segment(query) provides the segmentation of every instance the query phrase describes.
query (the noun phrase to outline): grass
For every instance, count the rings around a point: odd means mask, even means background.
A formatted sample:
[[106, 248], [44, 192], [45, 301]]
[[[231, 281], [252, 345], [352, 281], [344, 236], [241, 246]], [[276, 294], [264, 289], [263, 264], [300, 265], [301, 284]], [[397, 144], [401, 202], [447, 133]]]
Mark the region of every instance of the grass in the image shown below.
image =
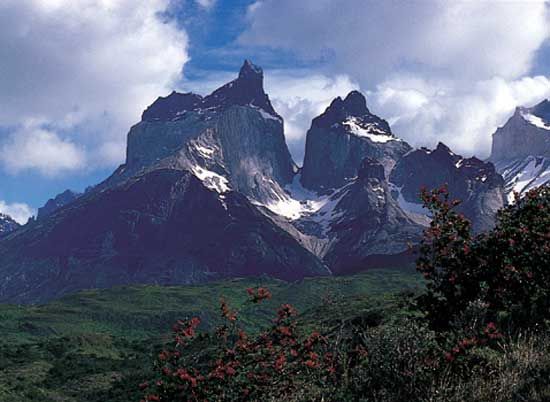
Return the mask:
[[[392, 319], [400, 314], [398, 293], [405, 290], [414, 291], [422, 288], [424, 282], [412, 267], [393, 270], [374, 270], [350, 277], [310, 278], [293, 284], [267, 278], [239, 279], [192, 286], [167, 287], [153, 286], [130, 286], [104, 290], [91, 290], [78, 293], [44, 305], [32, 306], [0, 305], [0, 402], [7, 401], [121, 401], [140, 400], [136, 384], [151, 375], [153, 357], [167, 338], [172, 325], [177, 319], [195, 316], [201, 316], [204, 330], [215, 326], [220, 321], [219, 302], [222, 297], [235, 309], [239, 310], [241, 321], [249, 330], [256, 331], [270, 324], [274, 308], [283, 303], [291, 303], [297, 308], [304, 326], [320, 326], [328, 330], [343, 320], [364, 319], [378, 321]], [[273, 295], [272, 299], [258, 307], [247, 303], [246, 288], [259, 286], [269, 287]]]

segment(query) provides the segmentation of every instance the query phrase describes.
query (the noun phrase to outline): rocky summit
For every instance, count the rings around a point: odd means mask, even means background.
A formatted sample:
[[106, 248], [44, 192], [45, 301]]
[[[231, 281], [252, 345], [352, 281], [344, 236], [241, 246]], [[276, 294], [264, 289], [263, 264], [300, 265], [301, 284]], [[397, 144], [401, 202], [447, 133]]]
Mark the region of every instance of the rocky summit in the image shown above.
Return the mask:
[[545, 184], [550, 183], [550, 103], [547, 99], [530, 108], [518, 107], [508, 121], [493, 134], [492, 150], [490, 159], [495, 165], [498, 171], [504, 178], [508, 202], [514, 202], [515, 193], [522, 195], [531, 189]]
[[343, 185], [346, 181], [357, 177], [358, 168], [363, 158], [368, 156], [378, 159], [388, 173], [398, 159], [412, 148], [407, 143], [395, 137], [392, 133], [389, 125], [386, 121], [371, 113], [367, 107], [365, 97], [357, 91], [351, 91], [344, 100], [339, 97], [334, 100], [324, 113], [314, 119], [307, 134], [305, 155], [301, 181], [304, 187], [314, 190], [324, 190], [337, 188]]
[[62, 207], [71, 203], [78, 198], [81, 194], [74, 192], [70, 190], [67, 190], [50, 199], [44, 204], [44, 206], [38, 209], [37, 219], [41, 219], [46, 217], [52, 214], [56, 211]]
[[420, 187], [437, 187], [447, 183], [452, 196], [463, 199], [462, 211], [473, 220], [476, 231], [490, 228], [496, 211], [503, 205], [504, 182], [491, 163], [456, 155], [442, 143], [434, 150], [412, 148], [407, 142], [394, 135], [387, 121], [370, 112], [364, 96], [356, 90], [333, 100], [324, 113], [314, 119], [307, 134], [304, 164], [300, 169], [292, 159], [285, 140], [283, 121], [263, 89], [263, 70], [246, 60], [236, 78], [208, 95], [174, 92], [158, 99], [143, 112], [142, 119], [128, 132], [126, 160], [110, 177], [82, 194], [66, 192], [50, 200], [39, 212], [38, 218], [0, 240], [0, 301], [21, 302], [42, 302], [77, 290], [139, 283], [188, 284], [222, 278], [265, 275], [290, 281], [317, 275], [345, 274], [375, 267], [403, 265], [414, 260], [413, 250], [431, 218], [418, 199]]
[[0, 213], [0, 238], [6, 236], [20, 227], [20, 225], [8, 215]]
[[434, 150], [423, 148], [409, 152], [397, 164], [392, 172], [390, 179], [392, 188], [398, 201], [403, 208], [413, 214], [422, 213], [422, 203], [420, 199], [420, 191], [422, 187], [429, 189], [437, 188], [444, 184], [448, 187], [450, 197], [461, 201], [458, 209], [473, 222], [475, 232], [486, 230], [493, 226], [496, 211], [504, 206], [503, 180], [490, 162], [483, 162], [475, 157], [465, 158], [452, 152], [448, 147], [440, 142]]

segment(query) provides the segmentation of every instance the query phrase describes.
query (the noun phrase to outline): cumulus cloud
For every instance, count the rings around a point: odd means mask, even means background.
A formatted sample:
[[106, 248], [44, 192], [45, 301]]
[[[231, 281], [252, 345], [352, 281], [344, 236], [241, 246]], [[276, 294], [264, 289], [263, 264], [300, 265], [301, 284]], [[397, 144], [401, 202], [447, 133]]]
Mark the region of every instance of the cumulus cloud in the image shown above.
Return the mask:
[[372, 110], [379, 114], [388, 118], [395, 133], [415, 146], [434, 146], [439, 141], [443, 141], [452, 148], [468, 155], [474, 154], [483, 158], [488, 157], [491, 146], [491, 134], [508, 119], [518, 105], [533, 105], [542, 99], [550, 97], [550, 80], [543, 76], [527, 77], [509, 81], [499, 77], [476, 82], [466, 90], [453, 82], [434, 82], [405, 78], [386, 81], [380, 84], [375, 91], [369, 92], [368, 97]]
[[35, 169], [40, 171], [49, 176], [53, 176], [64, 171], [77, 169], [85, 166], [85, 154], [79, 147], [69, 140], [62, 139], [54, 132], [41, 128], [31, 121], [13, 134], [8, 141], [4, 143], [0, 150], [0, 158], [4, 163], [8, 171], [16, 173], [25, 170]]
[[207, 10], [208, 10], [212, 9], [215, 5], [216, 4], [216, 0], [196, 0], [197, 4]]
[[536, 53], [549, 36], [548, 9], [544, 1], [514, 2], [495, 1], [475, 2], [425, 1], [421, 2], [348, 0], [343, 7], [342, 2], [331, 0], [261, 0], [253, 4], [248, 10], [249, 28], [238, 40], [244, 45], [257, 45], [290, 50], [303, 59], [316, 61], [326, 75], [346, 74], [359, 83], [362, 88], [370, 90], [369, 103], [375, 111], [380, 111], [395, 124], [396, 131], [416, 144], [431, 145], [437, 139], [451, 144], [460, 152], [487, 156], [492, 132], [518, 104], [536, 102], [548, 95], [546, 78], [529, 76]]
[[36, 211], [26, 204], [22, 203], [13, 203], [9, 204], [2, 200], [0, 200], [0, 213], [8, 215], [13, 219], [20, 224], [25, 224], [31, 216], [34, 216]]
[[285, 136], [291, 152], [296, 161], [300, 164], [304, 155], [304, 141], [306, 133], [310, 126], [312, 119], [324, 111], [324, 110], [336, 96], [344, 96], [351, 91], [358, 88], [358, 84], [354, 82], [347, 76], [339, 75], [333, 77], [304, 71], [267, 71], [265, 81], [266, 90], [269, 94], [275, 109], [284, 119]]
[[[138, 120], [142, 110], [159, 95], [167, 93], [180, 78], [183, 65], [187, 60], [187, 35], [172, 21], [163, 20], [162, 14], [169, 5], [169, 0], [57, 0], [53, 1], [33, 0], [26, 1], [6, 0], [0, 3], [0, 99], [0, 126], [12, 128], [9, 134], [0, 136], [2, 145], [1, 162], [11, 171], [34, 169], [47, 174], [83, 168], [85, 159], [96, 162], [96, 167], [120, 163], [123, 159], [125, 136], [130, 125]], [[47, 153], [32, 151], [36, 145], [43, 146]], [[11, 152], [31, 152], [17, 155], [22, 162]], [[29, 128], [28, 121], [40, 122]]]

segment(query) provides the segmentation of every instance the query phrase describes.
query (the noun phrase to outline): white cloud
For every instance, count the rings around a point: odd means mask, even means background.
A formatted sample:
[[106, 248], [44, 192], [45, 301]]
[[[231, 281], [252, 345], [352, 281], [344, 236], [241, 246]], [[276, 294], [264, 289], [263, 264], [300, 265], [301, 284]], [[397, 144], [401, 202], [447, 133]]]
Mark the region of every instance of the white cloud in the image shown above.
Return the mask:
[[422, 2], [351, 0], [344, 3], [332, 0], [261, 0], [250, 7], [248, 14], [250, 27], [239, 39], [242, 45], [258, 45], [291, 50], [304, 59], [317, 61], [321, 72], [327, 75], [345, 74], [369, 92], [369, 107], [394, 123], [395, 131], [416, 145], [432, 145], [438, 140], [444, 141], [460, 152], [487, 156], [490, 148], [490, 135], [517, 104], [534, 103], [549, 95], [546, 77], [530, 77], [529, 73], [537, 52], [549, 35], [548, 10], [544, 1], [514, 2], [496, 1], [456, 2], [435, 0]]
[[208, 10], [212, 9], [215, 5], [216, 4], [216, 0], [196, 0], [197, 4], [207, 10]]
[[22, 203], [14, 203], [8, 204], [4, 201], [0, 199], [0, 213], [8, 215], [13, 219], [20, 224], [25, 224], [31, 216], [35, 215], [36, 211], [26, 204]]
[[306, 132], [310, 127], [312, 119], [322, 113], [334, 98], [338, 96], [346, 96], [350, 91], [358, 88], [358, 84], [351, 81], [349, 77], [342, 75], [331, 77], [319, 74], [312, 74], [306, 71], [267, 71], [265, 78], [266, 91], [270, 96], [275, 109], [284, 118], [285, 134], [291, 152], [298, 163], [302, 162], [304, 151], [304, 143]]
[[[181, 76], [182, 67], [187, 60], [187, 35], [172, 22], [163, 21], [160, 15], [169, 5], [169, 0], [84, 0], [76, 2], [69, 0], [5, 0], [0, 3], [0, 103], [0, 126], [16, 127], [17, 132], [25, 131], [25, 125], [29, 120], [40, 121], [41, 125], [34, 128], [43, 131], [38, 137], [43, 142], [60, 145], [70, 156], [66, 158], [53, 158], [47, 163], [37, 160], [27, 162], [23, 168], [36, 169], [47, 174], [83, 168], [77, 161], [83, 154], [100, 165], [113, 165], [123, 160], [125, 135], [130, 125], [139, 120], [141, 111], [159, 95], [167, 93]], [[36, 134], [20, 139], [3, 135], [4, 148], [38, 138]], [[13, 170], [20, 169], [19, 165], [3, 158], [6, 165]], [[31, 155], [19, 155], [20, 158], [30, 159]]]
[[4, 164], [8, 171], [16, 173], [25, 170], [35, 169], [41, 171], [44, 175], [54, 176], [64, 171], [77, 169], [85, 166], [85, 156], [83, 151], [71, 141], [62, 139], [54, 132], [43, 129], [31, 122], [27, 124], [21, 129], [17, 131], [11, 136], [10, 140], [4, 143], [0, 150], [0, 159]]
[[375, 112], [388, 118], [394, 131], [413, 145], [418, 146], [426, 145], [431, 146], [442, 140], [452, 148], [468, 155], [474, 154], [483, 158], [489, 156], [491, 144], [491, 134], [509, 118], [518, 104], [530, 106], [550, 96], [550, 80], [542, 75], [509, 81], [499, 77], [477, 82], [466, 89], [450, 82], [428, 82], [415, 79], [395, 79], [380, 84], [375, 91], [368, 94], [371, 107]]

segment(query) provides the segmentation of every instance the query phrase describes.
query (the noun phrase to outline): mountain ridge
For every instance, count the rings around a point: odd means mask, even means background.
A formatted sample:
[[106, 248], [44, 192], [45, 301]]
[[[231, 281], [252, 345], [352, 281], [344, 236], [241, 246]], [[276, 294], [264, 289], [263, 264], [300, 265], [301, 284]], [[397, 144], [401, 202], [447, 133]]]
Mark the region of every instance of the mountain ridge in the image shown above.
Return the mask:
[[452, 178], [449, 184], [451, 195], [467, 195], [470, 202], [465, 214], [474, 220], [482, 219], [484, 229], [501, 205], [497, 202], [503, 186], [491, 165], [472, 158], [463, 158], [441, 143], [434, 151], [414, 150], [408, 143], [393, 134], [388, 122], [369, 111], [365, 96], [356, 90], [335, 99], [320, 116], [315, 117], [307, 134], [304, 166], [300, 169], [292, 159], [285, 140], [283, 121], [273, 108], [263, 88], [263, 70], [246, 60], [236, 78], [206, 96], [174, 93], [159, 98], [144, 111], [141, 121], [132, 126], [128, 134], [126, 161], [109, 178], [59, 207], [52, 213], [30, 223], [0, 242], [0, 275], [7, 279], [0, 285], [0, 299], [22, 302], [44, 301], [80, 289], [139, 283], [184, 284], [237, 276], [270, 275], [280, 279], [295, 280], [310, 276], [352, 273], [373, 267], [412, 262], [415, 256], [409, 252], [411, 244], [418, 243], [430, 215], [415, 202], [413, 188], [402, 183], [403, 173], [421, 171], [422, 164], [430, 162], [429, 174], [447, 169], [451, 174], [434, 176], [434, 184]]

